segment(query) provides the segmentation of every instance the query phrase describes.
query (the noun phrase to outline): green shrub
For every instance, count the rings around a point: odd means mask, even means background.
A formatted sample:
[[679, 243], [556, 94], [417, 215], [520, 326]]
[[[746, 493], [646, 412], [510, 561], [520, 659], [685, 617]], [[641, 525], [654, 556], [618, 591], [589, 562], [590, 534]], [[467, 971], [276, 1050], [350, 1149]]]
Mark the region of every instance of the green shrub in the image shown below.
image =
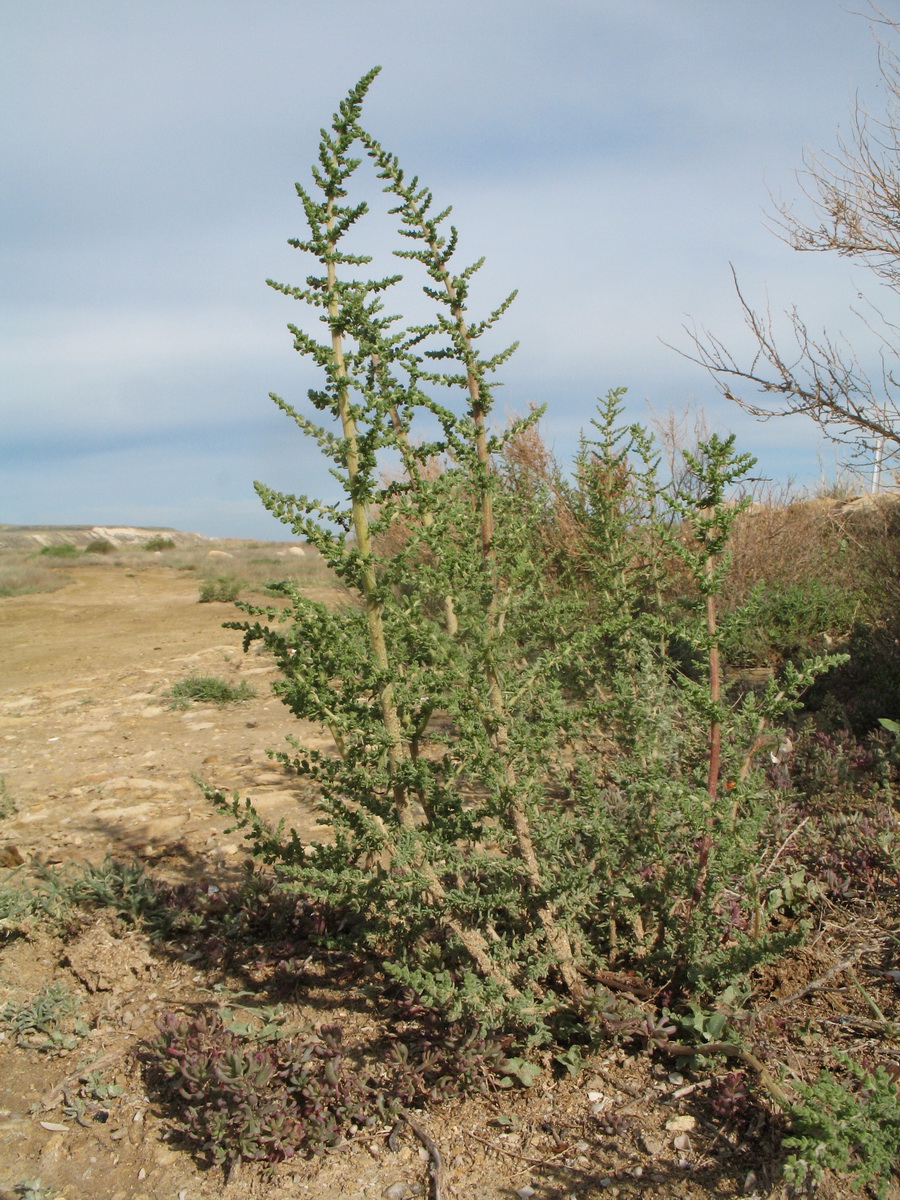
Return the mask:
[[214, 577], [203, 579], [200, 586], [199, 603], [232, 603], [237, 600], [244, 585], [244, 580], [231, 575], [224, 574]]
[[729, 664], [736, 667], [777, 666], [787, 661], [797, 662], [813, 654], [818, 654], [849, 632], [859, 611], [860, 599], [851, 589], [808, 579], [796, 582], [759, 582], [751, 590], [745, 602], [737, 609], [722, 616], [720, 626], [722, 650]]
[[39, 553], [42, 556], [64, 558], [72, 558], [77, 556], [81, 553], [77, 547], [70, 544], [69, 543], [46, 546], [41, 549]]
[[174, 539], [157, 534], [149, 538], [144, 544], [144, 549], [148, 551], [157, 552], [175, 549], [176, 545]]
[[[743, 768], [761, 726], [782, 716], [823, 663], [786, 671], [782, 685], [728, 706], [720, 695], [716, 605], [728, 563], [727, 542], [742, 505], [730, 496], [753, 461], [715, 435], [684, 459], [690, 486], [667, 491], [658, 480], [653, 442], [639, 427], [617, 428], [620, 395], [611, 394], [578, 461], [579, 516], [586, 532], [577, 583], [532, 531], [547, 527], [548, 489], [523, 477], [506, 449], [535, 426], [537, 412], [497, 434], [490, 431], [495, 372], [512, 351], [480, 349], [512, 298], [478, 321], [468, 314], [469, 285], [478, 265], [456, 265], [457, 233], [431, 210], [432, 196], [359, 125], [361, 104], [374, 72], [353, 89], [322, 139], [313, 195], [298, 187], [308, 224], [306, 286], [272, 285], [319, 316], [329, 338], [291, 326], [297, 348], [324, 370], [308, 417], [277, 396], [272, 399], [323, 450], [341, 490], [331, 503], [255, 485], [265, 507], [320, 553], [351, 600], [336, 608], [311, 600], [289, 580], [273, 587], [283, 606], [242, 606], [245, 649], [258, 641], [271, 652], [282, 675], [276, 689], [293, 714], [330, 730], [336, 752], [301, 746], [275, 756], [314, 783], [335, 841], [304, 846], [265, 825], [248, 805], [211, 794], [245, 828], [255, 850], [314, 902], [329, 902], [352, 913], [355, 936], [378, 953], [390, 974], [427, 1004], [547, 1043], [575, 1020], [590, 1024], [600, 1003], [588, 981], [614, 962], [676, 995], [712, 993], [785, 944], [772, 930], [780, 871], [746, 887], [759, 860], [769, 797], [761, 776]], [[363, 149], [395, 206], [405, 258], [422, 271], [424, 292], [437, 311], [431, 323], [400, 329], [387, 293], [399, 277], [363, 281], [355, 268], [369, 260], [344, 251], [341, 239], [368, 211], [364, 200], [346, 201]], [[675, 560], [699, 598], [679, 632], [703, 670], [694, 681], [679, 673], [667, 650], [672, 633], [659, 602], [661, 567]]]
[[111, 542], [103, 538], [98, 538], [91, 541], [84, 547], [84, 553], [89, 554], [97, 554], [106, 555], [114, 552], [116, 548]]
[[170, 698], [172, 707], [188, 707], [190, 703], [213, 703], [222, 705], [230, 703], [242, 703], [254, 698], [256, 694], [255, 690], [244, 681], [232, 685], [222, 678], [214, 676], [198, 676], [192, 675], [174, 684], [166, 694]]
[[829, 710], [838, 714], [840, 720], [860, 736], [877, 729], [880, 718], [900, 719], [900, 618], [892, 613], [878, 622], [859, 621], [841, 647], [848, 659], [828, 678], [827, 685], [821, 683], [812, 689], [807, 699], [807, 706], [814, 711]]

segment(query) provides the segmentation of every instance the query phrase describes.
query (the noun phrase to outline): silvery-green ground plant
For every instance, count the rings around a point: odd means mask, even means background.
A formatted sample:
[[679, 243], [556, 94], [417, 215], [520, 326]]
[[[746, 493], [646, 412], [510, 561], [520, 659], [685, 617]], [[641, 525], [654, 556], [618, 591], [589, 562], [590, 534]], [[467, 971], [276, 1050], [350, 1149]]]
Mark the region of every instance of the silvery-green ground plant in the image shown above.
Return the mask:
[[[309, 229], [291, 244], [306, 257], [304, 285], [271, 284], [317, 318], [314, 335], [300, 323], [289, 326], [297, 350], [317, 364], [323, 378], [304, 411], [276, 395], [272, 399], [330, 461], [338, 498], [326, 501], [256, 486], [266, 508], [319, 551], [352, 600], [330, 608], [285, 582], [269, 609], [242, 604], [245, 648], [262, 641], [281, 669], [276, 691], [294, 714], [330, 730], [333, 753], [297, 745], [277, 757], [315, 783], [333, 840], [303, 846], [295, 834], [269, 828], [236, 797], [230, 806], [260, 855], [305, 893], [352, 911], [357, 936], [379, 952], [389, 973], [427, 1003], [545, 1041], [562, 1025], [587, 1024], [604, 999], [597, 975], [615, 963], [642, 970], [672, 992], [713, 991], [763, 956], [778, 872], [746, 889], [768, 810], [765, 785], [751, 759], [763, 733], [824, 663], [796, 670], [764, 696], [729, 707], [721, 698], [716, 609], [736, 507], [729, 500], [751, 464], [727, 439], [710, 438], [687, 463], [701, 487], [676, 492], [658, 482], [652, 442], [640, 427], [617, 428], [622, 394], [612, 392], [598, 412], [597, 438], [583, 442], [573, 485], [588, 550], [571, 574], [552, 562], [533, 535], [549, 513], [546, 489], [511, 487], [504, 456], [540, 413], [497, 431], [492, 424], [496, 372], [515, 347], [481, 351], [513, 297], [479, 320], [469, 312], [470, 287], [481, 262], [457, 266], [458, 235], [430, 194], [360, 123], [374, 69], [351, 90], [321, 140], [310, 189], [296, 185]], [[356, 250], [367, 213], [363, 168], [373, 166], [403, 240], [395, 254], [420, 277], [434, 316], [411, 326], [390, 312], [400, 273], [363, 279], [369, 258]], [[672, 659], [663, 592], [664, 563], [679, 557], [703, 602], [679, 632], [705, 670], [695, 679]]]

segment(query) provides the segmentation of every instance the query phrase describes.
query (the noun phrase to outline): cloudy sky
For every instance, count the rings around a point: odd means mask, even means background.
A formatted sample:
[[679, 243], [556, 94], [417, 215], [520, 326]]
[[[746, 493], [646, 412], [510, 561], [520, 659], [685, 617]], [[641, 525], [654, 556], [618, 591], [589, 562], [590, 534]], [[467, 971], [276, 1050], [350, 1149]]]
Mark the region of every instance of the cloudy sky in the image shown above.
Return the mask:
[[[759, 457], [761, 473], [813, 483], [821, 473], [819, 442], [806, 424], [757, 424], [721, 400], [704, 372], [664, 345], [686, 346], [685, 321], [709, 327], [738, 352], [746, 345], [728, 266], [732, 262], [751, 301], [780, 310], [797, 303], [812, 324], [856, 336], [848, 308], [868, 281], [860, 268], [790, 251], [764, 225], [771, 198], [790, 200], [801, 195], [794, 173], [805, 150], [832, 149], [858, 95], [875, 114], [884, 108], [871, 21], [830, 0], [261, 0], [5, 0], [0, 5], [0, 522], [165, 525], [220, 536], [289, 537], [261, 507], [251, 487], [254, 478], [292, 491], [328, 495], [332, 486], [315, 450], [267, 398], [271, 390], [300, 405], [317, 376], [292, 347], [286, 324], [301, 318], [298, 306], [265, 286], [266, 277], [301, 284], [310, 267], [285, 241], [305, 232], [294, 180], [307, 181], [319, 133], [350, 84], [377, 62], [384, 67], [365, 107], [368, 126], [453, 209], [466, 258], [488, 257], [472, 300], [476, 314], [518, 287], [502, 340], [522, 340], [505, 374], [500, 416], [547, 402], [546, 436], [561, 457], [569, 456], [601, 393], [626, 385], [633, 419], [694, 403]], [[384, 230], [374, 222], [373, 245], [381, 248]]]

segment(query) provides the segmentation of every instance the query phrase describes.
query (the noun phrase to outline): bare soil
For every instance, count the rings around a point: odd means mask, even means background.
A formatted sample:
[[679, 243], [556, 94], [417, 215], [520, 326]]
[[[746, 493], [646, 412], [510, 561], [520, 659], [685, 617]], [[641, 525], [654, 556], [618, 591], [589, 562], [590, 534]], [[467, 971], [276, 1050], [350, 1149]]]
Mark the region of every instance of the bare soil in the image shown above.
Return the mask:
[[[145, 567], [81, 562], [64, 564], [68, 583], [55, 592], [0, 599], [0, 773], [17, 810], [0, 821], [0, 884], [27, 877], [29, 865], [138, 858], [155, 877], [221, 887], [240, 876], [245, 845], [203, 798], [194, 778], [249, 796], [267, 819], [286, 818], [306, 840], [328, 836], [316, 819], [315, 797], [266, 756], [289, 735], [324, 746], [320, 731], [299, 726], [269, 690], [275, 673], [263, 656], [242, 653], [239, 633], [221, 628], [232, 607], [198, 603], [197, 576], [159, 564]], [[72, 1049], [50, 1054], [19, 1045], [9, 1030], [0, 1039], [0, 1200], [40, 1178], [43, 1196], [80, 1200], [178, 1200], [317, 1197], [323, 1200], [410, 1200], [435, 1194], [429, 1152], [409, 1127], [357, 1137], [321, 1157], [281, 1165], [269, 1180], [247, 1164], [227, 1178], [182, 1147], [140, 1067], [139, 1052], [163, 1009], [193, 1012], [218, 1005], [222, 989], [239, 985], [101, 912], [66, 936], [39, 922], [0, 931], [0, 1003], [25, 1003], [48, 983], [62, 983], [78, 997], [86, 1030]], [[778, 1177], [783, 1120], [759, 1088], [741, 1117], [722, 1119], [709, 1106], [712, 1083], [736, 1064], [708, 1059], [693, 1072], [613, 1047], [571, 1079], [548, 1064], [533, 1088], [442, 1104], [417, 1118], [439, 1147], [445, 1169], [441, 1198], [681, 1197], [784, 1196]], [[807, 947], [757, 978], [754, 1005], [771, 1005], [771, 1021], [760, 1029], [769, 1068], [812, 1081], [833, 1044], [888, 1065], [900, 1057], [890, 1029], [871, 1021], [872, 1010], [841, 961], [881, 965], [892, 930], [885, 915], [849, 910], [824, 921]], [[332, 973], [324, 959], [291, 1002], [301, 1020], [334, 1023], [375, 1036], [384, 1017], [351, 975]], [[254, 685], [258, 698], [244, 704], [172, 710], [162, 693], [188, 674], [212, 674]], [[88, 1070], [121, 1087], [121, 1094], [73, 1118], [71, 1100]], [[866, 982], [888, 1020], [896, 1020], [896, 985]], [[848, 1184], [832, 1180], [821, 1194], [834, 1197], [854, 1194]]]

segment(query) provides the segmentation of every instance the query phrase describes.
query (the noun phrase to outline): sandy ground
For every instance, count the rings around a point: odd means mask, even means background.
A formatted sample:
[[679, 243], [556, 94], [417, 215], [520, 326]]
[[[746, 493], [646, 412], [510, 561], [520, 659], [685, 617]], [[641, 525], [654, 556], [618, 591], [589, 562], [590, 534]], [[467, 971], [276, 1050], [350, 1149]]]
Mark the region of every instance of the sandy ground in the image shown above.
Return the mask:
[[[67, 571], [73, 582], [56, 592], [0, 600], [0, 772], [20, 812], [3, 826], [4, 841], [22, 841], [21, 852], [50, 863], [74, 856], [92, 858], [133, 852], [162, 865], [170, 876], [189, 870], [197, 854], [225, 863], [237, 854], [240, 842], [220, 836], [227, 822], [206, 804], [194, 779], [198, 776], [217, 788], [251, 790], [261, 813], [276, 819], [285, 815], [305, 838], [319, 836], [312, 807], [298, 796], [297, 783], [267, 759], [266, 749], [285, 747], [286, 732], [318, 740], [317, 730], [302, 730], [269, 690], [275, 673], [258, 654], [242, 652], [239, 632], [221, 628], [235, 613], [231, 605], [198, 603], [197, 579], [162, 567], [131, 571], [100, 563]], [[192, 674], [220, 676], [233, 683], [244, 680], [256, 690], [258, 698], [246, 704], [172, 710], [162, 694], [174, 683]]]

